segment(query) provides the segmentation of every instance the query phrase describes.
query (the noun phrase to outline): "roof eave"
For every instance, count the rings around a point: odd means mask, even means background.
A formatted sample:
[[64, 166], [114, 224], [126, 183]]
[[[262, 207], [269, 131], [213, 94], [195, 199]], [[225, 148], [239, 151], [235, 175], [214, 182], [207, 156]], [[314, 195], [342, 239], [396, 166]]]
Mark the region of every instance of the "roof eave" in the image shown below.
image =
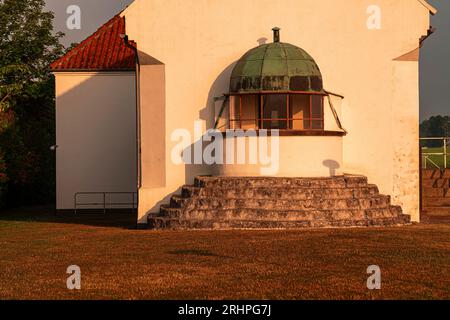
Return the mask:
[[131, 49], [137, 46], [134, 41], [125, 41], [122, 36], [126, 31], [125, 22], [125, 18], [116, 15], [102, 25], [92, 34], [71, 50], [50, 64], [50, 68], [52, 72], [101, 72], [134, 71], [136, 60], [136, 51]]
[[435, 15], [438, 11], [437, 9], [425, 0], [418, 0], [421, 4], [429, 10], [432, 15]]
[[90, 72], [90, 73], [109, 72], [134, 72], [137, 70], [133, 69], [52, 69], [51, 72], [54, 73], [73, 73], [82, 72], [86, 73]]

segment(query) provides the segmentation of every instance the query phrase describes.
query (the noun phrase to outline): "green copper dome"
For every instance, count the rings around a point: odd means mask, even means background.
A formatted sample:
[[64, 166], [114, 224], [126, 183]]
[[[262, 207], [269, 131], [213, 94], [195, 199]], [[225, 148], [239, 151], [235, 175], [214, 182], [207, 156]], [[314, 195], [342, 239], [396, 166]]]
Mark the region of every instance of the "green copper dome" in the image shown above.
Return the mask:
[[291, 44], [279, 42], [279, 28], [274, 28], [275, 35], [273, 43], [261, 45], [249, 51], [239, 60], [234, 68], [231, 76], [230, 89], [231, 93], [255, 93], [263, 91], [288, 91], [319, 92], [323, 91], [322, 75], [314, 59], [304, 50]]

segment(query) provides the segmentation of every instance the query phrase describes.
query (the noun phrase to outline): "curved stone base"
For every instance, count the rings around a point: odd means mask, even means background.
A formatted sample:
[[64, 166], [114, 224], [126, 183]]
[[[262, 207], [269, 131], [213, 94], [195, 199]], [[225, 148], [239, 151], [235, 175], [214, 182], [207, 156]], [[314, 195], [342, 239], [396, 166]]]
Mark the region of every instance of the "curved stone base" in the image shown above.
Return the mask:
[[[218, 176], [236, 177], [261, 176], [288, 177], [324, 177], [337, 176], [343, 174], [342, 170], [343, 164], [343, 138], [340, 136], [281, 136], [276, 139], [269, 137], [266, 140], [259, 137], [224, 138], [224, 164], [219, 164], [215, 165], [214, 174]], [[233, 151], [230, 157], [236, 160], [231, 163], [226, 160], [228, 148]], [[245, 164], [239, 163], [238, 158], [239, 153], [245, 156]], [[261, 145], [266, 146], [266, 151], [262, 151]], [[250, 154], [257, 158], [251, 160]]]

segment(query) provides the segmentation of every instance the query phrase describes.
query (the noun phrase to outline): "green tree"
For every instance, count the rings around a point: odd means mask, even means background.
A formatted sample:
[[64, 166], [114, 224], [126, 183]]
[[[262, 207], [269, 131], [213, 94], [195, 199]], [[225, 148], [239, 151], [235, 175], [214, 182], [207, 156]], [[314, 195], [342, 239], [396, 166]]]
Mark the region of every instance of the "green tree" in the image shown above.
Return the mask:
[[55, 139], [54, 116], [55, 105], [54, 90], [54, 81], [50, 71], [49, 64], [60, 56], [65, 48], [58, 41], [64, 34], [53, 32], [53, 13], [44, 11], [44, 0], [0, 0], [0, 185], [0, 192], [4, 195], [7, 189], [8, 193], [7, 201], [11, 205], [23, 205], [43, 203], [49, 203], [53, 201], [54, 191], [54, 156], [50, 150], [50, 146], [54, 144]]
[[450, 137], [450, 116], [442, 116], [433, 116], [429, 119], [422, 122], [420, 129], [421, 137]]
[[[424, 138], [427, 137], [450, 137], [450, 116], [442, 116], [433, 116], [429, 119], [422, 122], [420, 126], [420, 136]], [[442, 147], [442, 141], [428, 141], [424, 143], [424, 146], [431, 147]]]

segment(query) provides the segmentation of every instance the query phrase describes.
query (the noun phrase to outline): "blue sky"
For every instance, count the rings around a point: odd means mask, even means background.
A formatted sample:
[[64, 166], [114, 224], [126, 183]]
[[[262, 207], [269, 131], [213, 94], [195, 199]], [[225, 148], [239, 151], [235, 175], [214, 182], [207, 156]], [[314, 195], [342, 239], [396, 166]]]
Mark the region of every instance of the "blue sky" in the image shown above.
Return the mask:
[[[421, 120], [426, 119], [433, 115], [450, 115], [450, 0], [429, 0], [439, 11], [437, 15], [432, 18], [432, 25], [437, 28], [436, 33], [429, 38], [425, 43], [421, 51], [421, 68], [420, 72], [421, 78]], [[66, 35], [64, 40], [64, 44], [69, 44], [73, 42], [79, 42], [91, 34], [101, 25], [132, 2], [134, 0], [46, 0], [47, 8], [55, 13], [55, 28], [59, 31], [63, 31]], [[80, 5], [82, 16], [82, 26], [81, 30], [67, 30], [66, 23], [67, 16], [66, 11], [67, 7], [72, 4]]]

